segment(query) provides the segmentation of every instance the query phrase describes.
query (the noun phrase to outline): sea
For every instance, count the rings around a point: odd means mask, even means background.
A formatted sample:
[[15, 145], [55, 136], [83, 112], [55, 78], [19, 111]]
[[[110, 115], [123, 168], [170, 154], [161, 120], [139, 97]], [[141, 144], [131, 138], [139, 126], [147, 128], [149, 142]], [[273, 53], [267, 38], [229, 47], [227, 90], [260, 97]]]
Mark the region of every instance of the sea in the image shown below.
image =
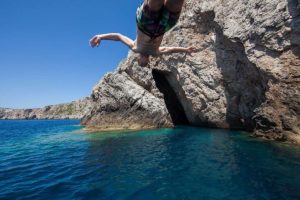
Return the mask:
[[276, 142], [267, 141], [251, 137], [246, 133], [240, 131], [200, 128], [185, 126], [155, 130], [116, 132], [86, 133], [78, 120], [43, 120], [37, 121], [9, 120], [0, 122], [0, 199], [42, 199], [83, 199], [132, 200], [136, 199], [147, 200], [201, 200], [220, 199], [237, 200], [276, 199], [281, 200], [300, 199], [300, 147]]

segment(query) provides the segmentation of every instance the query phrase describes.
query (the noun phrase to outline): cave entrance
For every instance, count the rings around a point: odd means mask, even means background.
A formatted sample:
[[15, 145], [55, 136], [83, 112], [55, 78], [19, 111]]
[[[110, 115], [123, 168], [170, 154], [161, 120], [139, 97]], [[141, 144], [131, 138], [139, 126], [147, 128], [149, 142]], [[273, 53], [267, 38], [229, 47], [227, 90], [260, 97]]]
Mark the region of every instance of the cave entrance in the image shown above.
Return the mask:
[[166, 74], [154, 69], [153, 71], [152, 69], [152, 74], [155, 81], [156, 85], [159, 90], [164, 96], [164, 100], [167, 108], [171, 117], [172, 121], [174, 125], [190, 125], [183, 107], [179, 99], [175, 88], [173, 88], [167, 78], [168, 74]]

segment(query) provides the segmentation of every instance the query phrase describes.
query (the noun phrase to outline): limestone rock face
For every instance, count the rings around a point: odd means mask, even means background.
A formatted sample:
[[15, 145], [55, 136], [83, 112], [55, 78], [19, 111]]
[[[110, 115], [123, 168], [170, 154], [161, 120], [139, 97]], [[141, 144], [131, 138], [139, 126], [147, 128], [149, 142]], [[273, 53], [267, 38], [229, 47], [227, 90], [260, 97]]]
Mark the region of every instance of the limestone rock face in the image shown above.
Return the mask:
[[94, 100], [100, 100], [100, 103], [95, 106], [82, 120], [82, 124], [88, 124], [88, 129], [106, 130], [129, 129], [144, 129], [156, 127], [170, 127], [172, 123], [168, 116], [168, 111], [164, 105], [163, 99], [159, 99], [139, 85], [132, 80], [128, 74], [124, 73], [114, 73], [112, 74], [107, 74], [94, 89], [92, 96]]
[[7, 119], [80, 119], [91, 109], [92, 105], [91, 101], [89, 97], [86, 97], [70, 103], [60, 104], [56, 105], [52, 105], [46, 106], [42, 108], [28, 109], [18, 109], [0, 108], [0, 119], [4, 120]]
[[232, 0], [228, 1], [220, 0], [187, 0], [179, 22], [175, 28], [166, 34], [163, 42], [163, 46], [194, 46], [199, 50], [192, 55], [182, 54], [166, 55], [152, 59], [148, 67], [139, 67], [134, 54], [130, 52], [127, 59], [122, 62], [116, 71], [105, 76], [93, 90], [93, 109], [82, 119], [82, 124], [103, 130], [108, 129], [149, 128], [167, 127], [179, 124], [237, 129], [253, 131], [255, 135], [271, 139], [284, 140], [291, 140], [300, 136], [300, 122], [299, 118], [300, 108], [300, 0]]

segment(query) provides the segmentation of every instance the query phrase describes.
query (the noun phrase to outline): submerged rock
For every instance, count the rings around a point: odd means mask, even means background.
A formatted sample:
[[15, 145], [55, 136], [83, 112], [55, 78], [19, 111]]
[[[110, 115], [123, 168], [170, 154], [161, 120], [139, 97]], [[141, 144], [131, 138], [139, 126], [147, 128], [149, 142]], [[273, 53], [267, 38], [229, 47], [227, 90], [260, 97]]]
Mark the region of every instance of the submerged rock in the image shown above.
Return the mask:
[[277, 140], [295, 140], [300, 134], [300, 83], [300, 2], [296, 0], [233, 0], [229, 1], [215, 0], [187, 0], [178, 25], [164, 37], [164, 46], [194, 46], [199, 50], [192, 55], [182, 54], [174, 54], [152, 59], [150, 66], [143, 68], [137, 64], [135, 55], [130, 52], [127, 59], [123, 61], [115, 72], [106, 75], [94, 88], [92, 93], [93, 109], [82, 118], [82, 124], [99, 130], [122, 129], [135, 129], [168, 127], [180, 124], [237, 129], [253, 131], [254, 135]]

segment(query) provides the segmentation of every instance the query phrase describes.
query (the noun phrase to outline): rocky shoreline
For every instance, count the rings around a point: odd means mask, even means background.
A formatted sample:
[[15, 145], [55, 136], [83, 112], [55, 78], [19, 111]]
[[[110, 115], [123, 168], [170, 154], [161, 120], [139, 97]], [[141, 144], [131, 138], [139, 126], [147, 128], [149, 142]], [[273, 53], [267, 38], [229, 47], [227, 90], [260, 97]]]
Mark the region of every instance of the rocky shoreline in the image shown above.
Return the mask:
[[53, 105], [46, 106], [42, 108], [26, 109], [18, 109], [0, 108], [0, 120], [35, 120], [58, 119], [81, 119], [91, 108], [91, 102], [89, 97], [86, 97], [70, 103], [61, 104]]
[[119, 129], [143, 129], [169, 127], [181, 124], [199, 126], [236, 129], [251, 131], [256, 136], [274, 140], [283, 141], [297, 142], [300, 134], [300, 16], [300, 0], [294, 0], [234, 0], [230, 1], [214, 0], [187, 0], [179, 23], [164, 39], [164, 46], [194, 46], [199, 50], [192, 55], [178, 54], [168, 55], [153, 59], [148, 67], [142, 68], [137, 64], [135, 55], [130, 52], [127, 59], [122, 61], [115, 72], [109, 73], [94, 87], [92, 94], [92, 109], [81, 119], [81, 124], [99, 131]]

